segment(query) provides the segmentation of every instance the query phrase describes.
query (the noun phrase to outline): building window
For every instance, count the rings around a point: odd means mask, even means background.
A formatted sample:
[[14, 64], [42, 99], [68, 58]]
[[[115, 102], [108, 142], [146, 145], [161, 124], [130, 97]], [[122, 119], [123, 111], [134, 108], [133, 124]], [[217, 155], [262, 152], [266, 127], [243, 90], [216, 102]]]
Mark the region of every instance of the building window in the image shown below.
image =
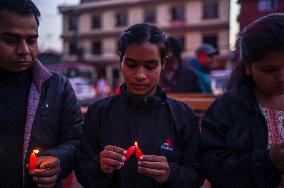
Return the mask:
[[97, 29], [101, 28], [101, 16], [99, 15], [94, 15], [92, 18], [92, 27], [93, 29]]
[[259, 0], [258, 3], [258, 9], [261, 11], [269, 11], [274, 10], [278, 8], [278, 0]]
[[119, 12], [121, 13], [116, 13], [115, 17], [116, 15], [116, 26], [119, 26], [117, 27], [122, 26], [126, 26], [127, 24], [127, 13], [125, 12]]
[[155, 23], [156, 21], [156, 12], [155, 8], [148, 8], [144, 10], [144, 21], [148, 23]]
[[95, 55], [101, 55], [102, 53], [102, 45], [100, 41], [94, 41], [92, 44], [92, 54]]
[[203, 6], [203, 18], [206, 19], [214, 18], [218, 18], [218, 3], [216, 2], [206, 2], [208, 3], [204, 3]]
[[68, 18], [68, 30], [71, 31], [75, 31], [76, 29], [76, 19], [75, 15], [70, 15]]
[[75, 42], [71, 42], [69, 46], [69, 54], [72, 55], [76, 55], [77, 53], [77, 47]]
[[205, 43], [212, 45], [214, 48], [218, 49], [218, 39], [217, 35], [212, 35], [208, 36], [203, 36], [203, 38], [202, 42]]
[[171, 9], [170, 10], [172, 23], [177, 24], [183, 23], [185, 19], [185, 10], [183, 5], [180, 5], [176, 6], [171, 7]]

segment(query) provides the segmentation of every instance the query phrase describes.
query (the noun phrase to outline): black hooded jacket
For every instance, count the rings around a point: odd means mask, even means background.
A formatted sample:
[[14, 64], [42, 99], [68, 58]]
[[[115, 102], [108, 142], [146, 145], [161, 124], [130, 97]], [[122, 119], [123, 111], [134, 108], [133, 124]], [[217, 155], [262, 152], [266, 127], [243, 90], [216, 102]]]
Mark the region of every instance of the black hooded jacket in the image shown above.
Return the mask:
[[207, 111], [202, 121], [201, 131], [202, 147], [202, 155], [200, 163], [204, 172], [211, 183], [213, 188], [276, 188], [280, 183], [282, 173], [274, 166], [270, 160], [267, 146], [268, 130], [265, 117], [262, 115], [253, 90], [254, 87], [248, 84], [234, 88], [217, 99]]
[[[118, 188], [137, 187], [145, 187], [149, 188], [154, 187], [199, 187], [202, 183], [196, 158], [197, 152], [199, 148], [199, 143], [200, 137], [198, 127], [198, 119], [190, 109], [186, 105], [166, 97], [165, 93], [159, 88], [154, 96], [148, 97], [146, 103], [141, 97], [135, 96], [125, 92], [125, 88], [122, 88], [122, 94], [107, 98], [99, 101], [89, 107], [87, 118], [83, 130], [81, 150], [79, 160], [79, 165], [76, 171], [76, 174], [81, 184], [86, 187], [114, 187]], [[161, 155], [166, 156], [170, 167], [170, 175], [167, 181], [162, 184], [156, 182], [152, 179], [137, 172], [137, 160], [134, 155], [127, 160], [125, 164], [120, 170], [116, 170], [111, 174], [107, 174], [103, 173], [100, 167], [99, 154], [106, 145], [114, 145], [126, 149], [133, 144], [133, 140], [138, 140], [140, 148], [144, 154], [153, 155]]]

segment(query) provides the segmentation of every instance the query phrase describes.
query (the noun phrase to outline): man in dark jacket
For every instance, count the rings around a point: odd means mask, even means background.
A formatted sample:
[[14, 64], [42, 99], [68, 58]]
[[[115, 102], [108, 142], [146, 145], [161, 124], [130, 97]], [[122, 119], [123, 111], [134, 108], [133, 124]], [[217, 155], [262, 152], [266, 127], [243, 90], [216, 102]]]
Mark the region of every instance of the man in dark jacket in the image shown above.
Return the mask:
[[217, 49], [215, 49], [212, 45], [208, 44], [203, 44], [197, 48], [195, 52], [196, 56], [196, 58], [190, 58], [188, 65], [193, 69], [194, 69], [197, 74], [199, 78], [201, 89], [202, 92], [205, 93], [211, 93], [213, 92], [211, 86], [211, 81], [209, 76], [211, 67], [214, 60], [214, 55], [215, 57], [218, 53]]
[[[0, 172], [0, 187], [10, 188], [31, 187], [60, 187], [60, 180], [66, 176], [72, 169], [79, 140], [81, 127], [83, 120], [80, 110], [80, 106], [67, 79], [55, 73], [49, 72], [36, 58], [38, 53], [37, 38], [40, 12], [34, 4], [29, 0], [0, 0], [0, 108], [0, 161], [1, 165]], [[38, 149], [40, 151], [37, 157], [35, 170], [28, 171], [29, 157], [34, 149]]]

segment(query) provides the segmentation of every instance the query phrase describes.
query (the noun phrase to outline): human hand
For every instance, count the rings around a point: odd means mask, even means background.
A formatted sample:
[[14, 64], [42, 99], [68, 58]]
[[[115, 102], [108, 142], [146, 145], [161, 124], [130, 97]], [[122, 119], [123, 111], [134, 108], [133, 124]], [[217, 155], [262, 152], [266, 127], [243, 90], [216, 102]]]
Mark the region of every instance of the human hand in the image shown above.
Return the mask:
[[271, 160], [276, 167], [277, 168], [282, 171], [284, 171], [284, 143], [281, 143], [281, 144], [273, 146], [271, 150], [269, 150], [269, 156]]
[[43, 188], [49, 188], [54, 187], [60, 172], [60, 161], [57, 157], [51, 156], [39, 156], [37, 159], [37, 165], [35, 166], [40, 167], [35, 169], [31, 172], [31, 175], [33, 175], [33, 179], [36, 183], [37, 181], [37, 186]]
[[127, 151], [119, 147], [115, 146], [107, 145], [109, 146], [105, 146], [104, 150], [101, 152], [100, 153], [100, 166], [103, 172], [107, 174], [112, 173], [114, 170], [119, 169], [123, 166], [126, 159], [124, 155], [125, 155]]
[[143, 155], [138, 162], [138, 172], [144, 175], [148, 176], [152, 178], [156, 181], [160, 183], [161, 183], [165, 182], [168, 178], [170, 173], [170, 168], [166, 157], [162, 156], [150, 155]]

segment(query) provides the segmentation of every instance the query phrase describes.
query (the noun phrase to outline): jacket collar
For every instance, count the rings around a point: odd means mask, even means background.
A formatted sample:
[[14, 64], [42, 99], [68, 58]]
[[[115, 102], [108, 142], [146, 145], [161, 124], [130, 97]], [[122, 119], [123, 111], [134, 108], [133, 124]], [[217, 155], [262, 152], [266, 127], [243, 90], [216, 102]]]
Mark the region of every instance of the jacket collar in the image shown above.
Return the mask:
[[165, 101], [167, 97], [166, 96], [164, 89], [163, 89], [159, 86], [158, 85], [155, 94], [146, 98], [146, 100], [141, 96], [136, 95], [127, 92], [127, 86], [124, 84], [120, 86], [121, 94], [122, 97], [125, 102], [130, 106], [139, 108], [150, 107], [160, 106], [160, 105], [164, 104]]
[[37, 59], [33, 65], [32, 64], [33, 76], [33, 84], [35, 84], [38, 91], [40, 91], [41, 87], [42, 87], [43, 83], [51, 77], [51, 72], [38, 60]]
[[33, 72], [33, 78], [30, 90], [27, 107], [27, 114], [25, 130], [24, 136], [23, 153], [23, 183], [25, 180], [25, 165], [28, 149], [30, 143], [31, 135], [33, 124], [38, 106], [40, 99], [42, 89], [44, 82], [50, 78], [51, 76], [51, 72], [40, 63], [40, 61], [36, 60], [34, 64], [33, 64], [31, 68]]

